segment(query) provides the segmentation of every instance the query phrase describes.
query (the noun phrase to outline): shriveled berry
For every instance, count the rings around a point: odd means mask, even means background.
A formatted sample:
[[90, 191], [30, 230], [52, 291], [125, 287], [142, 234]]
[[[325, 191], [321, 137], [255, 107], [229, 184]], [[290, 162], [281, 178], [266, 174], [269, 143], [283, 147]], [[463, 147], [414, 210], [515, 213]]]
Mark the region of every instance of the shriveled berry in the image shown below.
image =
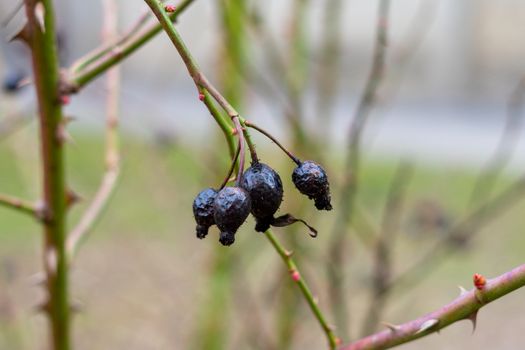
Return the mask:
[[243, 189], [239, 187], [226, 187], [217, 194], [213, 205], [215, 222], [221, 232], [219, 241], [224, 245], [232, 245], [235, 239], [234, 236], [239, 227], [244, 223], [250, 212], [251, 208], [251, 202], [249, 194]]
[[197, 223], [196, 229], [196, 233], [197, 237], [201, 239], [205, 237], [208, 233], [209, 227], [215, 224], [214, 213], [214, 202], [216, 197], [218, 193], [215, 189], [207, 188], [199, 193], [196, 197], [193, 203], [193, 211], [196, 223]]
[[331, 201], [328, 178], [323, 168], [319, 165], [312, 161], [304, 161], [294, 169], [292, 176], [293, 182], [298, 190], [309, 197], [309, 198], [314, 200], [316, 208], [320, 210], [331, 210], [332, 208]]
[[267, 165], [262, 163], [255, 163], [245, 171], [241, 180], [240, 186], [248, 192], [252, 201], [251, 212], [256, 220], [255, 230], [259, 232], [264, 232], [269, 229], [274, 219], [274, 215], [279, 208], [283, 197], [283, 188], [281, 179], [277, 172]]

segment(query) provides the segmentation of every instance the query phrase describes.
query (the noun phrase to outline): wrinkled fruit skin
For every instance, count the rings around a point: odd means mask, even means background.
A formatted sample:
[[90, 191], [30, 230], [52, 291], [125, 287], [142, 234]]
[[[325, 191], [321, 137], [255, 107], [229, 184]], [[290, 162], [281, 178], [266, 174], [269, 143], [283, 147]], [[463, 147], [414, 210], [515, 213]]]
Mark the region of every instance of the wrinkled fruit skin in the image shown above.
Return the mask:
[[215, 222], [221, 232], [219, 242], [226, 246], [232, 245], [235, 239], [234, 236], [239, 227], [244, 223], [250, 212], [251, 208], [251, 202], [249, 194], [243, 189], [239, 187], [226, 187], [220, 191], [214, 201], [214, 216]]
[[307, 195], [309, 198], [314, 200], [316, 208], [320, 210], [331, 210], [332, 208], [331, 201], [328, 178], [323, 168], [314, 162], [310, 161], [304, 161], [294, 169], [292, 176], [292, 180], [298, 190], [303, 194]]
[[196, 197], [193, 203], [193, 213], [197, 224], [196, 229], [196, 233], [197, 237], [201, 239], [205, 238], [208, 233], [209, 227], [215, 224], [214, 213], [214, 202], [216, 197], [218, 193], [215, 189], [207, 188], [199, 193]]
[[252, 202], [251, 209], [251, 213], [256, 219], [255, 231], [260, 232], [264, 232], [270, 228], [270, 224], [274, 221], [274, 213], [278, 210], [283, 198], [283, 187], [279, 174], [267, 165], [262, 163], [255, 163], [244, 172], [240, 186], [248, 192]]

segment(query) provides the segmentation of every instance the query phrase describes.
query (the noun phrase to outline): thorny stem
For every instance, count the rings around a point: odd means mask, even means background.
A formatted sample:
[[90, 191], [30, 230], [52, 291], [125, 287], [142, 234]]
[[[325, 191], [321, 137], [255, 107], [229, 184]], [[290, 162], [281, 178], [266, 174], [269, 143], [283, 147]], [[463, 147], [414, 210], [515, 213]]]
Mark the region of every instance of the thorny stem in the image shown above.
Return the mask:
[[[76, 92], [113, 66], [117, 64], [140, 48], [163, 29], [157, 22], [142, 31], [132, 36], [124, 43], [116, 42], [118, 43], [107, 50], [107, 54], [98, 60], [79, 72], [69, 72], [70, 76], [67, 82], [70, 86], [71, 92]], [[168, 16], [169, 21], [175, 21], [177, 18], [194, 0], [184, 0], [177, 6], [175, 11]]]
[[435, 311], [412, 321], [399, 325], [393, 325], [391, 329], [385, 330], [361, 339], [341, 348], [341, 350], [379, 350], [391, 348], [398, 345], [410, 342], [438, 331], [458, 321], [469, 319], [475, 322], [477, 311], [487, 304], [506, 295], [511, 292], [525, 286], [525, 264], [518, 267], [493, 279], [489, 280], [483, 289], [479, 290], [475, 288], [467, 292], [462, 293], [457, 299]]
[[[66, 180], [63, 136], [65, 127], [59, 95], [59, 75], [54, 12], [52, 0], [25, 0], [27, 22], [20, 36], [28, 43], [32, 53], [33, 76], [38, 103], [40, 131], [44, 201], [45, 211], [48, 213], [43, 223], [44, 227], [44, 266], [46, 275], [47, 299], [43, 307], [49, 317], [51, 332], [51, 347], [55, 350], [69, 350], [71, 346], [70, 315], [67, 253], [65, 249], [66, 235]], [[43, 24], [39, 19], [39, 15], [43, 15]]]
[[[120, 174], [120, 164], [118, 130], [119, 100], [120, 90], [120, 67], [115, 67], [108, 71], [107, 80], [106, 134], [105, 164], [106, 170], [98, 189], [92, 201], [78, 223], [68, 236], [66, 248], [70, 260], [72, 260], [77, 252], [80, 245], [86, 238], [97, 221], [110, 199], [117, 184]], [[117, 25], [117, 20], [116, 15], [118, 12], [114, 0], [103, 0], [105, 18], [104, 21], [103, 36], [105, 42], [113, 41], [116, 35]]]
[[344, 329], [348, 329], [347, 300], [343, 292], [344, 281], [345, 277], [341, 267], [345, 266], [343, 259], [343, 250], [345, 246], [348, 225], [352, 223], [358, 187], [360, 161], [361, 137], [371, 111], [375, 104], [377, 91], [384, 74], [388, 27], [388, 20], [390, 0], [380, 0], [376, 25], [376, 34], [372, 65], [363, 95], [358, 106], [349, 131], [349, 147], [345, 167], [345, 179], [341, 189], [340, 214], [335, 224], [330, 250], [334, 261], [328, 271], [330, 278], [330, 291], [332, 307], [338, 326]]
[[298, 165], [302, 164], [301, 163], [300, 159], [295, 156], [288, 150], [272, 135], [267, 131], [249, 121], [245, 121], [244, 124], [247, 126], [256, 130], [268, 138], [278, 146], [290, 159]]
[[271, 229], [265, 231], [265, 235], [287, 266], [292, 278], [297, 284], [309, 306], [311, 310], [321, 326], [327, 338], [330, 348], [331, 349], [335, 349], [339, 342], [339, 341], [334, 332], [332, 327], [327, 323], [326, 318], [320, 309], [316, 300], [309, 287], [300, 273], [291, 255], [291, 252], [287, 251], [278, 240], [273, 233]]
[[37, 216], [38, 212], [34, 204], [28, 202], [18, 198], [3, 194], [0, 194], [0, 205], [17, 210], [23, 213], [28, 214], [32, 216]]

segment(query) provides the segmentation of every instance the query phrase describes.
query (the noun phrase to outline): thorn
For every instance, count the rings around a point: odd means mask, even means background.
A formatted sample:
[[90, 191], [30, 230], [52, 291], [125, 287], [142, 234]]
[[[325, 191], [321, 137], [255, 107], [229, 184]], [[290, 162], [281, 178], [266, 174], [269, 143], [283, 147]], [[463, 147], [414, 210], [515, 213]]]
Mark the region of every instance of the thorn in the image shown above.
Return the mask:
[[319, 304], [319, 297], [318, 296], [314, 296], [313, 298], [313, 302], [317, 305]]
[[41, 32], [44, 33], [45, 33], [45, 8], [43, 4], [44, 3], [38, 2], [40, 3], [37, 3], [34, 9], [34, 13], [38, 24], [39, 24]]
[[381, 322], [384, 326], [390, 329], [394, 333], [400, 330], [401, 328], [400, 326], [386, 322]]
[[200, 92], [199, 93], [198, 97], [200, 101], [204, 101], [205, 97], [204, 93]]
[[342, 339], [338, 337], [336, 337], [335, 340], [336, 346], [341, 346], [342, 344]]
[[231, 133], [233, 135], [237, 135], [237, 129], [236, 128], [232, 128]]
[[439, 320], [435, 319], [429, 319], [423, 323], [415, 334], [419, 334], [429, 330], [435, 327], [439, 322]]
[[82, 200], [82, 197], [75, 192], [71, 189], [68, 188], [66, 191], [66, 207], [69, 208], [71, 207]]
[[462, 286], [458, 286], [458, 287], [460, 291], [460, 296], [462, 296], [468, 293], [468, 291], [463, 287]]
[[285, 256], [289, 258], [293, 256], [292, 255], [294, 254], [294, 251], [292, 251], [286, 250], [285, 252]]
[[476, 310], [464, 319], [471, 321], [473, 327], [472, 332], [473, 335], [476, 329], [477, 323], [477, 319], [478, 311], [480, 310]]
[[63, 144], [63, 143], [68, 142], [73, 142], [73, 140], [71, 136], [66, 129], [66, 126], [67, 122], [62, 121], [58, 126], [56, 130], [56, 136], [58, 141]]
[[19, 32], [15, 34], [7, 41], [12, 42], [19, 40], [28, 45], [29, 45], [29, 39], [30, 37], [28, 24], [26, 23], [20, 30]]
[[50, 311], [49, 302], [50, 301], [45, 301], [41, 303], [40, 303], [33, 307], [34, 314], [35, 313], [47, 313]]

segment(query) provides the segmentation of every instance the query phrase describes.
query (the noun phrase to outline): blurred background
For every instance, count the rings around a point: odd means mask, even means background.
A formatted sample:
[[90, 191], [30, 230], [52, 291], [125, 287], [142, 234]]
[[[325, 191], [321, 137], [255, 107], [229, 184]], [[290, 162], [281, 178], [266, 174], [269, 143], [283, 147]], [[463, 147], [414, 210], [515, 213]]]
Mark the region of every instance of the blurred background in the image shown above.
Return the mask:
[[[286, 191], [280, 212], [307, 218], [319, 231], [318, 239], [310, 239], [302, 226], [274, 229], [291, 251], [337, 333], [345, 343], [382, 328], [381, 322], [401, 323], [433, 310], [459, 295], [458, 284], [470, 289], [473, 272], [493, 277], [523, 263], [525, 240], [523, 233], [525, 146], [523, 137], [525, 2], [516, 0], [492, 1], [413, 0], [395, 1], [295, 0], [291, 1], [197, 0], [179, 17], [178, 28], [203, 70], [247, 119], [270, 131], [300, 158], [320, 161], [329, 173], [334, 210], [317, 213], [312, 202], [297, 192], [290, 181], [294, 164], [267, 139], [252, 131], [261, 159], [279, 171]], [[229, 167], [228, 150], [220, 131], [201, 102], [184, 65], [164, 33], [160, 34], [122, 64], [121, 113], [122, 177], [111, 201], [73, 265], [72, 293], [80, 308], [74, 323], [76, 349], [273, 349], [326, 348], [324, 336], [277, 254], [262, 235], [254, 232], [251, 217], [242, 227], [233, 246], [220, 247], [216, 227], [205, 240], [196, 240], [191, 207], [194, 196], [203, 188], [219, 186]], [[1, 0], [2, 39], [0, 69], [4, 89], [0, 97], [0, 192], [29, 199], [40, 198], [39, 157], [34, 95], [30, 86], [16, 88], [30, 74], [29, 59], [23, 46], [6, 42], [23, 22], [22, 13], [10, 17], [18, 2]], [[45, 318], [34, 310], [45, 294], [33, 281], [42, 266], [40, 225], [8, 209], [0, 208], [0, 349], [40, 349], [46, 341]], [[84, 200], [71, 211], [69, 226], [73, 227], [95, 193], [104, 170], [105, 78], [101, 77], [73, 97], [65, 112], [75, 119], [68, 129], [73, 137], [67, 155], [69, 184]], [[524, 342], [525, 312], [524, 291], [518, 291], [482, 309], [474, 336], [469, 322], [463, 322], [400, 349], [519, 349]], [[65, 68], [100, 44], [103, 12], [100, 2], [56, 1], [62, 64]], [[119, 1], [119, 26], [124, 33], [147, 10], [143, 1]]]

